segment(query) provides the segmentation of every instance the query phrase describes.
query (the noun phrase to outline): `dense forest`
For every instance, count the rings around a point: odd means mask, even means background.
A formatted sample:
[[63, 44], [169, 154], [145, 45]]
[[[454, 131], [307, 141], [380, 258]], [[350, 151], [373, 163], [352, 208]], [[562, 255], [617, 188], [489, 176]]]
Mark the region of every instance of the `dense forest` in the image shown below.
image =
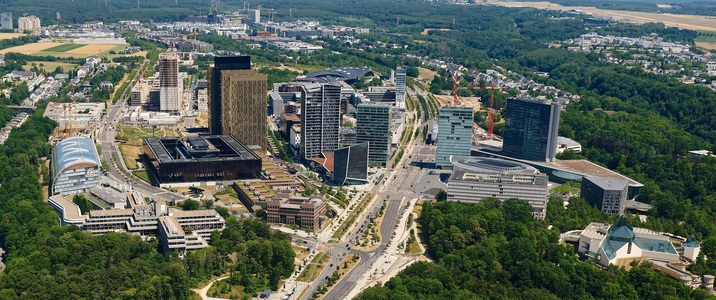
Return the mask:
[[[56, 213], [44, 202], [40, 176], [48, 176], [44, 158], [49, 156], [51, 148], [47, 140], [56, 123], [42, 116], [44, 109], [40, 108], [23, 126], [13, 130], [8, 140], [0, 148], [0, 213], [3, 217], [0, 223], [0, 234], [6, 254], [7, 269], [0, 276], [0, 299], [187, 299], [190, 295], [189, 288], [215, 275], [230, 273], [230, 282], [244, 286], [244, 292], [249, 295], [255, 294], [268, 287], [276, 290], [280, 279], [291, 274], [295, 255], [285, 234], [271, 230], [266, 224], [254, 220], [229, 217], [225, 231], [213, 233], [211, 241], [212, 247], [192, 252], [183, 260], [171, 254], [159, 253], [157, 240], [145, 241], [138, 236], [121, 233], [114, 233], [96, 236], [73, 227], [59, 226]], [[8, 110], [3, 106], [0, 110], [0, 119], [8, 118]]]
[[651, 269], [647, 264], [632, 267], [629, 271], [612, 266], [605, 269], [600, 269], [588, 262], [577, 261], [573, 247], [557, 244], [559, 231], [547, 229], [547, 223], [533, 218], [531, 214], [531, 206], [525, 201], [510, 199], [502, 203], [496, 199], [488, 199], [482, 204], [463, 204], [451, 202], [425, 203], [419, 221], [421, 228], [421, 236], [427, 247], [427, 253], [437, 263], [417, 262], [383, 285], [365, 289], [356, 299], [365, 300], [394, 299], [708, 299], [707, 291], [700, 289], [694, 290]]

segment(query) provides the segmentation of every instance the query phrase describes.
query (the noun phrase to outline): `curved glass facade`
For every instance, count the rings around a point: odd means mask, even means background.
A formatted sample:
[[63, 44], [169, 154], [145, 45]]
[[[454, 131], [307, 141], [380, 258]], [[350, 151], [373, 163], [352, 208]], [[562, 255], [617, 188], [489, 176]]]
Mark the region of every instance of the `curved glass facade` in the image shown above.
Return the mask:
[[84, 192], [88, 189], [99, 185], [99, 178], [100, 174], [99, 169], [101, 162], [94, 143], [91, 139], [84, 137], [70, 137], [59, 142], [53, 150], [51, 163], [52, 179], [52, 194], [61, 194], [66, 195]]

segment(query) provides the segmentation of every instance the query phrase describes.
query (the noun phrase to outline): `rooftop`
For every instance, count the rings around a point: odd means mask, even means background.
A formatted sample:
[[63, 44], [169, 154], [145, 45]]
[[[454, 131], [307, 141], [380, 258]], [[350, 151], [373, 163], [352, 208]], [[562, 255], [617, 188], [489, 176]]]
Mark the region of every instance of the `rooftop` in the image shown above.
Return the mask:
[[604, 190], [623, 190], [627, 188], [628, 182], [626, 179], [618, 178], [612, 178], [596, 176], [586, 176], [585, 179], [591, 182], [596, 185], [600, 188]]
[[492, 173], [500, 174], [520, 172], [539, 173], [536, 169], [528, 165], [513, 161], [494, 158], [477, 157], [469, 156], [451, 156], [450, 160], [453, 165], [455, 170], [467, 171], [467, 172]]
[[180, 138], [145, 138], [145, 142], [160, 163], [185, 162], [192, 161], [196, 162], [207, 161], [246, 160], [260, 159], [256, 155], [237, 139], [227, 135], [211, 135], [207, 136]]

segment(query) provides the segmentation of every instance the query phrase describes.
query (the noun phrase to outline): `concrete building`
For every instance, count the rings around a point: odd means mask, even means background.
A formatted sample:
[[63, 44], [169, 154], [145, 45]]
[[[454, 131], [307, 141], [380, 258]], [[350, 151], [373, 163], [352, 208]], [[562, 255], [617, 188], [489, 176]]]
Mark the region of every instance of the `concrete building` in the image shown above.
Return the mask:
[[71, 128], [75, 131], [87, 129], [97, 126], [100, 121], [102, 113], [105, 107], [105, 103], [82, 103], [82, 102], [74, 104], [68, 103], [63, 103], [49, 102], [43, 115], [57, 122], [59, 128]]
[[369, 165], [376, 166], [386, 165], [392, 151], [390, 151], [392, 134], [391, 129], [391, 106], [382, 104], [373, 104], [363, 103], [358, 105], [356, 116], [356, 143], [369, 143]]
[[369, 153], [369, 143], [366, 142], [339, 149], [334, 152], [334, 160], [333, 179], [336, 184], [340, 186], [344, 185], [359, 184], [367, 183], [368, 179]]
[[326, 211], [326, 204], [324, 200], [319, 198], [297, 197], [296, 196], [287, 199], [271, 200], [267, 201], [267, 208], [266, 215], [268, 223], [278, 223], [291, 225], [295, 224], [303, 228], [307, 228], [315, 231], [322, 228], [322, 219], [325, 215]]
[[266, 152], [267, 146], [267, 75], [259, 73], [253, 70], [224, 70], [221, 74], [222, 123], [221, 124], [223, 134], [230, 135], [247, 145], [257, 145]]
[[625, 205], [627, 200], [628, 190], [628, 181], [623, 179], [610, 178], [593, 176], [591, 177], [584, 177], [581, 182], [580, 196], [592, 205], [609, 214], [615, 214], [622, 215], [625, 210]]
[[198, 112], [208, 112], [209, 108], [208, 107], [208, 99], [207, 88], [198, 89], [196, 98], [197, 100], [197, 108]]
[[447, 200], [465, 203], [480, 203], [484, 198], [492, 197], [504, 201], [508, 199], [515, 198], [527, 201], [533, 208], [533, 217], [541, 219], [545, 217], [548, 198], [548, 184], [547, 175], [539, 173], [536, 169], [525, 164], [499, 159], [491, 158], [451, 156], [451, 163], [453, 170], [447, 185]]
[[225, 220], [214, 210], [206, 210], [184, 211], [169, 208], [161, 201], [146, 203], [143, 196], [135, 191], [127, 196], [125, 209], [91, 210], [87, 215], [82, 215], [78, 206], [70, 200], [60, 195], [50, 197], [48, 202], [58, 214], [61, 224], [66, 226], [73, 225], [95, 234], [102, 234], [119, 231], [137, 234], [144, 236], [155, 235], [158, 239], [164, 251], [177, 251], [180, 257], [184, 257], [186, 251], [207, 247], [212, 231], [222, 231], [225, 227]]
[[222, 134], [222, 120], [224, 116], [222, 110], [222, 72], [228, 70], [251, 70], [251, 65], [250, 56], [240, 56], [220, 57], [214, 57], [214, 66], [210, 67], [207, 72], [208, 94], [208, 104], [209, 110], [208, 119], [209, 129], [212, 134], [218, 135]]
[[504, 116], [505, 122], [503, 150], [503, 154], [511, 157], [530, 160], [551, 162], [555, 160], [560, 112], [560, 105], [556, 103], [552, 103], [529, 99], [511, 98], [507, 100], [506, 112]]
[[283, 113], [285, 112], [284, 105], [285, 102], [283, 98], [280, 94], [279, 92], [272, 92], [269, 94], [269, 98], [272, 108], [272, 113], [270, 113], [274, 116], [279, 116]]
[[141, 106], [144, 101], [143, 102], [144, 97], [143, 96], [147, 93], [143, 93], [143, 88], [141, 83], [137, 83], [132, 89], [130, 93], [129, 105], [132, 106]]
[[407, 70], [401, 67], [397, 67], [395, 74], [395, 82], [396, 86], [395, 90], [396, 98], [396, 106], [398, 107], [405, 108], [406, 86], [407, 74]]
[[208, 135], [208, 136], [176, 138], [144, 138], [144, 153], [149, 163], [149, 167], [160, 184], [193, 182], [221, 181], [252, 178], [256, 178], [261, 171], [261, 159], [238, 140], [228, 135]]
[[70, 137], [59, 142], [53, 149], [51, 162], [52, 184], [51, 195], [57, 194], [68, 195], [85, 192], [92, 187], [98, 186], [100, 182], [99, 178], [101, 174], [100, 170], [101, 162], [94, 143], [91, 139], [84, 137]]
[[436, 156], [436, 168], [451, 168], [452, 164], [450, 158], [452, 156], [470, 156], [471, 152], [472, 140], [473, 109], [469, 107], [444, 106], [440, 108], [438, 119], [438, 132]]
[[302, 99], [301, 108], [301, 131], [300, 156], [307, 161], [314, 158], [322, 157], [322, 153], [327, 152], [332, 152], [338, 149], [339, 141], [339, 130], [341, 121], [340, 110], [340, 93], [341, 89], [340, 85], [332, 84], [307, 83], [301, 87], [301, 95]]
[[13, 29], [13, 24], [12, 13], [8, 12], [2, 12], [4, 13], [0, 13], [0, 29], [9, 29], [9, 30]]
[[261, 22], [260, 15], [260, 10], [248, 10], [248, 19], [249, 23], [256, 24]]
[[24, 16], [18, 18], [18, 31], [20, 32], [31, 31], [36, 31], [40, 30], [41, 26], [40, 20], [38, 17], [34, 16]]
[[160, 111], [173, 113], [177, 113], [180, 109], [179, 94], [178, 60], [178, 56], [176, 52], [165, 52], [160, 55], [158, 59], [160, 87], [159, 91], [160, 97]]

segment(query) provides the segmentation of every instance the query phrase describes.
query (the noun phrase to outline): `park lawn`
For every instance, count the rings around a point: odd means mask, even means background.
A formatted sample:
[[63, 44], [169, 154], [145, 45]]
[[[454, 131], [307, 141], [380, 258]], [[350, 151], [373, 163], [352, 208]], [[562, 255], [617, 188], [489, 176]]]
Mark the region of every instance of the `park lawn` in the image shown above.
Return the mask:
[[[117, 139], [123, 141], [124, 144], [140, 147], [143, 145], [143, 139], [153, 137], [152, 128], [141, 128], [131, 127], [119, 124], [118, 123], [117, 128], [118, 132]], [[178, 130], [174, 129], [156, 128], [154, 131], [154, 137], [178, 137], [182, 135]]]
[[216, 298], [231, 299], [242, 299], [247, 298], [251, 295], [246, 295], [244, 292], [244, 287], [237, 285], [232, 285], [228, 282], [229, 278], [225, 280], [219, 281], [214, 282], [207, 292], [207, 296]]
[[297, 277], [297, 281], [309, 282], [315, 280], [320, 273], [324, 266], [324, 264], [331, 259], [322, 252], [319, 252], [314, 258], [306, 267], [302, 273]]
[[130, 169], [134, 169], [138, 168], [138, 161], [141, 161], [140, 155], [142, 154], [141, 148], [137, 146], [127, 145], [120, 145], [120, 150], [126, 165]]
[[138, 171], [133, 171], [133, 174], [137, 177], [151, 184], [152, 182], [149, 176], [149, 174], [147, 170], [136, 170]]
[[85, 46], [84, 44], [64, 44], [56, 46], [46, 49], [42, 51], [49, 52], [56, 52], [61, 53], [65, 52]]
[[[47, 72], [54, 72], [57, 67], [62, 67], [64, 73], [66, 73], [70, 71], [75, 70], [80, 66], [78, 65], [69, 63], [53, 61], [31, 61], [26, 64], [22, 66], [25, 71], [29, 71], [32, 67], [33, 62], [41, 69]], [[39, 65], [42, 64], [42, 66]]]

